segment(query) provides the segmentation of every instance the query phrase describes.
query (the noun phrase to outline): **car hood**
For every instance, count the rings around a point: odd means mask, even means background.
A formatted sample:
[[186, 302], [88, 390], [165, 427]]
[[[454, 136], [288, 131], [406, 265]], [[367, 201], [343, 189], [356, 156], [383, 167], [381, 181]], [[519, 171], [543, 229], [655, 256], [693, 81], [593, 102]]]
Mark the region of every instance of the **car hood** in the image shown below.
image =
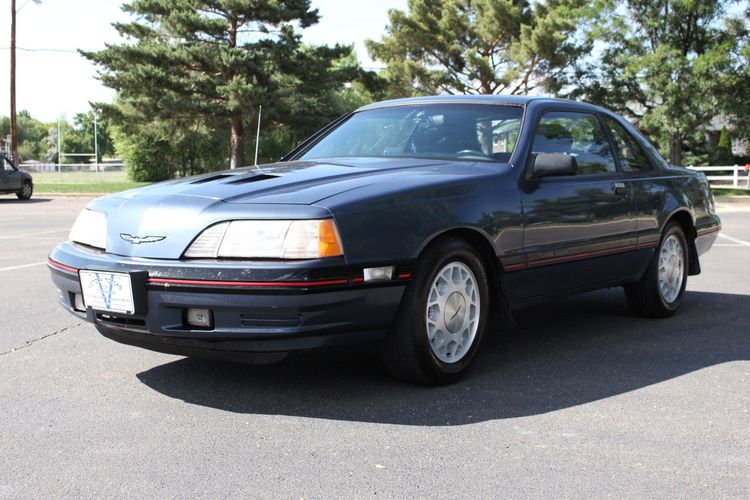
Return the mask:
[[220, 172], [150, 185], [94, 200], [88, 207], [107, 214], [107, 253], [125, 256], [170, 259], [179, 259], [190, 244], [206, 228], [220, 221], [251, 218], [262, 219], [310, 219], [331, 217], [331, 212], [323, 200], [358, 189], [370, 187], [369, 192], [359, 195], [364, 198], [388, 190], [422, 186], [435, 182], [454, 184], [457, 179], [498, 168], [496, 164], [476, 165], [470, 162], [448, 162], [402, 159], [358, 159], [343, 161], [301, 161], [263, 165], [262, 170], [252, 167]]
[[218, 172], [159, 183], [119, 193], [115, 197], [127, 199], [157, 196], [185, 196], [219, 200], [227, 203], [288, 204], [314, 204], [335, 195], [371, 184], [417, 173], [423, 175], [453, 171], [460, 173], [473, 163], [393, 158], [348, 158], [339, 160], [285, 162]]

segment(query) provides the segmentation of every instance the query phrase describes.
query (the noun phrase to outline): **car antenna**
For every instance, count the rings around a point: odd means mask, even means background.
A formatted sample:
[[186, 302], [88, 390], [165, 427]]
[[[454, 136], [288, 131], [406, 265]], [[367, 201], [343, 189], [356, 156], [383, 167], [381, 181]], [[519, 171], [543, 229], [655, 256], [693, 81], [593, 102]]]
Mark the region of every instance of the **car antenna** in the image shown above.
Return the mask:
[[266, 175], [258, 164], [258, 157], [259, 145], [260, 133], [262, 110], [262, 105], [259, 105], [258, 121], [256, 135], [255, 148], [254, 165], [262, 175]]

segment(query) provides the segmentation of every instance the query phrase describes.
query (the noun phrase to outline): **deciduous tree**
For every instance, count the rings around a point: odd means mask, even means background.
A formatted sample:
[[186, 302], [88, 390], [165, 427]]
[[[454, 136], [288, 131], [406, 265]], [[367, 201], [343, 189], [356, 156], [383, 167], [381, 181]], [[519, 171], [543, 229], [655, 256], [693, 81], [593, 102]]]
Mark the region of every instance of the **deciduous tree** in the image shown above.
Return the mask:
[[682, 164], [685, 143], [695, 142], [696, 134], [702, 136], [714, 117], [726, 110], [726, 101], [737, 89], [727, 85], [736, 63], [738, 21], [727, 16], [727, 7], [734, 2], [725, 0], [625, 0], [610, 2], [588, 35], [598, 41], [599, 55], [588, 59], [579, 65], [577, 85], [569, 94], [608, 106], [639, 122], [669, 153], [671, 164]]

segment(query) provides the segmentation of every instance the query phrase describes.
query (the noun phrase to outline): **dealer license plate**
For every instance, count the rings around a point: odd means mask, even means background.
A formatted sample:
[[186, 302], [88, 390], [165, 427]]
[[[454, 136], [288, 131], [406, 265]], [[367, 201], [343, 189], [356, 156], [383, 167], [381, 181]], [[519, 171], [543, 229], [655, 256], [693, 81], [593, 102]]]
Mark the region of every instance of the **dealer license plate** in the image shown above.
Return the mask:
[[130, 275], [122, 273], [117, 273], [81, 270], [79, 273], [83, 297], [85, 306], [96, 310], [129, 314], [134, 314], [134, 302]]

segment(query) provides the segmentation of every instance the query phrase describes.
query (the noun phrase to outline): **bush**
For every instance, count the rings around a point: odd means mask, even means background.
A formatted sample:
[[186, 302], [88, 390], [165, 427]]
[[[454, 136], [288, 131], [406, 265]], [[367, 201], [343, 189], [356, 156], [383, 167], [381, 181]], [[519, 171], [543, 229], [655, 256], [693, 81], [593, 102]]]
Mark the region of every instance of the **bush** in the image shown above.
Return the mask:
[[724, 126], [721, 131], [717, 146], [713, 156], [713, 164], [722, 166], [734, 164], [734, 159], [731, 147], [731, 138], [729, 130]]

